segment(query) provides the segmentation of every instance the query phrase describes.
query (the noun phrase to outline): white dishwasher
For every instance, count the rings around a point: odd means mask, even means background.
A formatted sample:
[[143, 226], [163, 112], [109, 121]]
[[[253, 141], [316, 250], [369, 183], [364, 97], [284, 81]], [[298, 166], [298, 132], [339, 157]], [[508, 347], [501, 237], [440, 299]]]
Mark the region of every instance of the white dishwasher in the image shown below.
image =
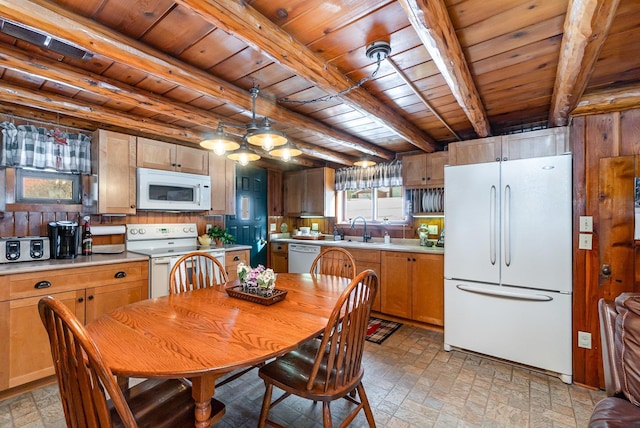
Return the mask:
[[288, 273], [309, 273], [312, 263], [320, 252], [320, 246], [316, 245], [293, 244], [289, 244], [288, 249]]

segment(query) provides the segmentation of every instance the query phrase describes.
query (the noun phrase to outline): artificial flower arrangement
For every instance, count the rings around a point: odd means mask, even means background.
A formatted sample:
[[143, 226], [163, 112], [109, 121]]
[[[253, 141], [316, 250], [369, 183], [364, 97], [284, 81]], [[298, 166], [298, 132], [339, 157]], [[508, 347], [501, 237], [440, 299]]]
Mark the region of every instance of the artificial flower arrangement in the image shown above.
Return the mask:
[[241, 262], [238, 264], [237, 269], [238, 278], [244, 291], [249, 293], [256, 294], [267, 297], [271, 295], [275, 287], [275, 282], [276, 276], [273, 269], [264, 267], [262, 264], [253, 269], [249, 266]]

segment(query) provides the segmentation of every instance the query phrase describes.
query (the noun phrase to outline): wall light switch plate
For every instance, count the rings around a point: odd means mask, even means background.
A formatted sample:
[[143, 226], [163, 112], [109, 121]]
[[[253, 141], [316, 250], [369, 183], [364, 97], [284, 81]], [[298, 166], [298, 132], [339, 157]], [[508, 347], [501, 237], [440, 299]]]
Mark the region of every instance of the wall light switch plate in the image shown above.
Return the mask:
[[276, 223], [270, 223], [270, 232], [275, 232], [276, 230]]
[[578, 331], [578, 347], [589, 349], [593, 348], [592, 347], [592, 343], [591, 341], [592, 337], [591, 333], [580, 331]]
[[210, 228], [211, 230], [212, 226], [211, 224], [206, 224], [205, 232], [208, 232]]
[[312, 223], [311, 230], [316, 231], [320, 230], [319, 229], [318, 223]]
[[590, 234], [581, 233], [580, 235], [579, 233], [579, 249], [590, 250], [592, 249], [592, 235]]
[[430, 235], [434, 235], [438, 234], [438, 225], [428, 225], [428, 232]]
[[593, 217], [591, 216], [580, 216], [579, 221], [579, 231], [582, 232], [593, 232]]

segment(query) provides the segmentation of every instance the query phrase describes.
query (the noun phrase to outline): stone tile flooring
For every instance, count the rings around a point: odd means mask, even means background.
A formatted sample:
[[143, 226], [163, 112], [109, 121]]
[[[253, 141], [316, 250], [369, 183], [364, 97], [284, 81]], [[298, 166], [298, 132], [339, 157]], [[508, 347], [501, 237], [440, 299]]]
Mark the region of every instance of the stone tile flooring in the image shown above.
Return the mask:
[[[364, 384], [372, 406], [377, 426], [394, 428], [419, 427], [586, 427], [594, 404], [606, 395], [602, 392], [562, 383], [558, 378], [459, 351], [448, 352], [442, 351], [443, 337], [441, 333], [404, 325], [381, 345], [366, 342]], [[52, 428], [65, 426], [56, 386], [51, 385], [0, 402], [0, 428], [21, 427], [43, 427]], [[226, 414], [216, 427], [256, 427], [265, 386], [254, 371], [217, 389], [216, 397], [227, 404]], [[271, 411], [271, 418], [292, 427], [321, 427], [321, 404], [290, 397]], [[331, 405], [334, 423], [338, 422], [351, 405], [343, 399]], [[350, 426], [357, 427], [366, 426], [365, 415], [361, 412]], [[279, 396], [276, 388], [274, 397]]]

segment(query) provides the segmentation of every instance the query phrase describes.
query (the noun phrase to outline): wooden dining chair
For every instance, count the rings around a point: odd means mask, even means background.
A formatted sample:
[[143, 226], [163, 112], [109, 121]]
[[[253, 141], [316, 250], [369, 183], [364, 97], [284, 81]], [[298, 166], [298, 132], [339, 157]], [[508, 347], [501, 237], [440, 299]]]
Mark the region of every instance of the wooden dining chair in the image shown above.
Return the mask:
[[[50, 296], [45, 296], [39, 302], [38, 307], [40, 316], [48, 335], [51, 347], [51, 351], [67, 426], [72, 427], [124, 427], [131, 428], [140, 426], [167, 427], [186, 427], [195, 425], [195, 404], [190, 388], [178, 379], [146, 380], [127, 390], [125, 397], [109, 367], [95, 344], [75, 315], [60, 301]], [[212, 398], [212, 408], [214, 412], [224, 408], [223, 404]]]
[[353, 256], [346, 250], [342, 248], [326, 248], [313, 261], [310, 269], [310, 273], [335, 275], [350, 278], [356, 277], [356, 265]]
[[[193, 252], [182, 256], [176, 262], [170, 272], [170, 293], [175, 294], [196, 289], [217, 286], [224, 286], [228, 281], [228, 277], [224, 267], [218, 260], [209, 253], [199, 252]], [[263, 363], [231, 372], [229, 375], [219, 379], [215, 386], [219, 387], [234, 380], [255, 368], [261, 367]]]
[[[350, 424], [360, 410], [364, 410], [366, 418], [370, 427], [375, 427], [375, 423], [362, 381], [364, 370], [361, 364], [371, 307], [378, 287], [378, 278], [373, 270], [367, 269], [354, 278], [338, 299], [326, 326], [321, 339], [316, 338], [267, 364], [259, 370], [259, 376], [264, 380], [266, 388], [258, 427], [264, 427], [268, 424], [274, 426], [281, 426], [268, 419], [269, 411], [287, 397], [292, 394], [315, 401], [323, 401], [323, 427], [332, 427], [330, 403], [336, 399], [343, 398], [357, 405], [339, 426], [344, 427]], [[284, 394], [271, 403], [274, 385], [283, 390]], [[350, 393], [357, 390], [357, 397]]]
[[170, 271], [170, 294], [174, 294], [195, 289], [210, 287], [218, 285], [223, 285], [229, 280], [224, 267], [217, 258], [208, 253], [202, 252], [193, 252], [184, 255], [177, 260]]

